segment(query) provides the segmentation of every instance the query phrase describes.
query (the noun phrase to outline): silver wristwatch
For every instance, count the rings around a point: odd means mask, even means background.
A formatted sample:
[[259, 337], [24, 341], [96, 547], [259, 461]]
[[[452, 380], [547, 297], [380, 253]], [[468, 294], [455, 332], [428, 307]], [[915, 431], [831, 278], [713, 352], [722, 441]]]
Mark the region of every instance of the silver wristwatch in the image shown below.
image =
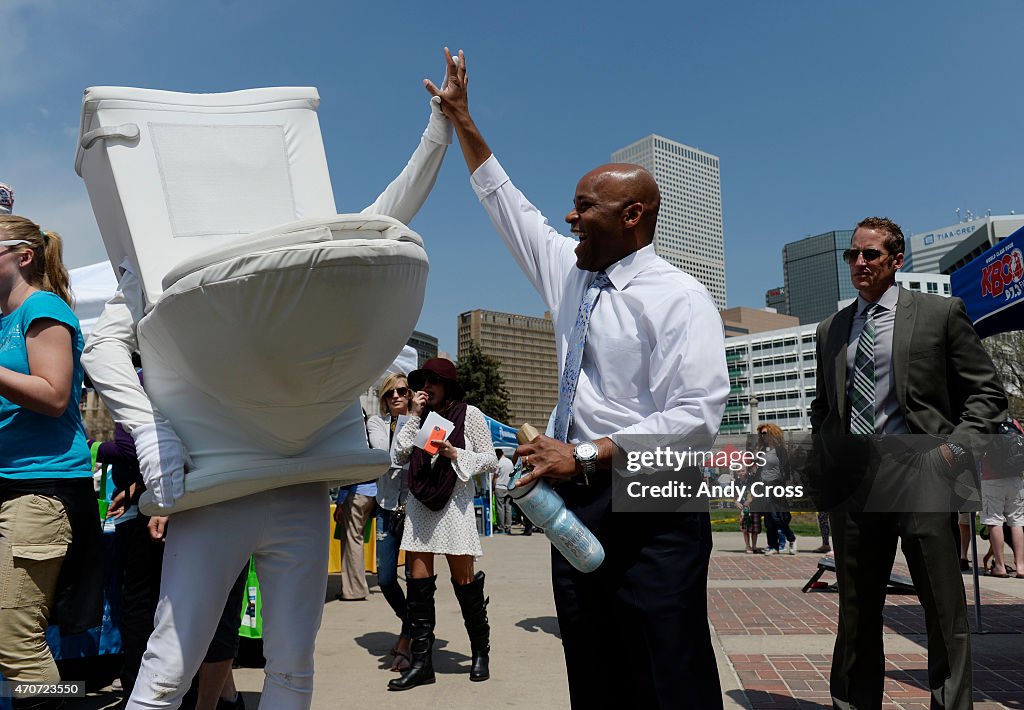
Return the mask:
[[598, 449], [594, 443], [589, 441], [580, 443], [575, 446], [573, 455], [576, 462], [578, 462], [582, 473], [584, 485], [589, 485], [589, 476], [595, 472], [598, 458]]

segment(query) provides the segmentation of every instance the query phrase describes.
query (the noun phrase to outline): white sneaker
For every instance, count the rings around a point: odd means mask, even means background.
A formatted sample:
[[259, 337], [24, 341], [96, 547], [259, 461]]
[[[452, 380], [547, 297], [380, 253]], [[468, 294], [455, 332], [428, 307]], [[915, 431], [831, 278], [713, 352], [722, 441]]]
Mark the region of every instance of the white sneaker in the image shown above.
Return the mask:
[[767, 556], [768, 555], [775, 555], [779, 554], [778, 550], [774, 548], [769, 548], [763, 553]]
[[789, 543], [788, 548], [788, 555], [797, 555], [797, 545], [795, 541]]

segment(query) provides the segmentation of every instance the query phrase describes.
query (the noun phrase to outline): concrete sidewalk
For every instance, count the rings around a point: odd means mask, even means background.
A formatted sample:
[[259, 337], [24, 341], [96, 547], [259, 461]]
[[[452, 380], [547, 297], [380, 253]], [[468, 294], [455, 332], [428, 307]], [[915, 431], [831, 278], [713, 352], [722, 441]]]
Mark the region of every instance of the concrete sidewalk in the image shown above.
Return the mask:
[[[437, 622], [435, 652], [436, 684], [400, 693], [387, 692], [389, 652], [400, 625], [375, 585], [368, 600], [360, 602], [335, 601], [341, 578], [332, 575], [316, 650], [315, 710], [349, 707], [446, 708], [568, 708], [568, 692], [549, 579], [549, 546], [544, 536], [501, 536], [485, 539], [479, 568], [486, 572], [492, 630], [491, 680], [474, 684], [468, 680], [469, 643], [443, 558], [438, 558]], [[827, 679], [835, 635], [837, 594], [800, 592], [802, 586], [814, 572], [821, 555], [808, 552], [780, 556], [746, 555], [740, 533], [716, 533], [709, 577], [709, 612], [726, 708], [830, 708]], [[984, 634], [972, 634], [975, 664], [975, 697], [978, 710], [1024, 707], [1024, 579], [982, 579]], [[923, 614], [915, 596], [890, 596], [885, 613], [885, 640], [887, 657], [886, 708], [928, 708]], [[250, 710], [258, 706], [263, 674], [260, 669], [237, 669], [234, 676]], [[68, 706], [72, 709], [115, 707], [117, 697], [108, 691]], [[820, 539], [800, 538], [799, 549], [808, 551], [820, 544]], [[973, 627], [974, 613], [970, 575], [964, 575]], [[902, 557], [897, 555], [897, 572], [907, 573]]]

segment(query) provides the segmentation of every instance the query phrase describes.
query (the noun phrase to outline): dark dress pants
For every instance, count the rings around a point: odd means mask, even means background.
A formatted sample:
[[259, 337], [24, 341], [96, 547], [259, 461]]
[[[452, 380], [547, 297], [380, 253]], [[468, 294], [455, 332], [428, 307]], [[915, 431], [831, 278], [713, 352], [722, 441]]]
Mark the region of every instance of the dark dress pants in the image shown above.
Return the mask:
[[957, 517], [955, 513], [830, 513], [831, 529], [836, 558], [840, 605], [838, 627], [830, 684], [834, 707], [840, 710], [868, 710], [881, 708], [884, 679], [884, 658], [882, 628], [886, 586], [891, 572], [899, 539], [924, 611], [928, 638], [928, 676], [932, 710], [966, 710], [972, 707], [971, 686], [970, 632], [957, 543]]
[[575, 570], [556, 550], [552, 549], [552, 572], [554, 596], [566, 662], [572, 708], [581, 709], [639, 707], [648, 710], [714, 710], [722, 707], [721, 691], [707, 616], [707, 575], [712, 542], [708, 513], [611, 513], [611, 486], [586, 487], [569, 484], [557, 488], [567, 505], [602, 542], [607, 556], [597, 571], [586, 575]]

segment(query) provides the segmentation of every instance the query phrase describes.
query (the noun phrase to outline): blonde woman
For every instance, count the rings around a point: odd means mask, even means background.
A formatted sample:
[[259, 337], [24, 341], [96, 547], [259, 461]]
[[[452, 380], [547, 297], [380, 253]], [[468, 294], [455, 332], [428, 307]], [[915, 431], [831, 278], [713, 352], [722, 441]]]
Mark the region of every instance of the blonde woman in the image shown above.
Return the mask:
[[[377, 509], [376, 528], [377, 582], [386, 600], [402, 622], [400, 638], [392, 650], [393, 660], [391, 671], [405, 671], [410, 667], [410, 640], [406, 610], [406, 597], [397, 579], [398, 556], [404, 524], [404, 514], [408, 490], [408, 465], [393, 464], [377, 481]], [[394, 373], [387, 376], [381, 384], [379, 400], [380, 416], [371, 416], [366, 423], [371, 448], [391, 451], [400, 416], [408, 415], [411, 395], [406, 376], [402, 373]]]
[[90, 455], [79, 407], [84, 372], [81, 361], [84, 338], [72, 308], [67, 272], [62, 262], [62, 238], [23, 217], [0, 214], [0, 478], [0, 670], [9, 683], [50, 684], [61, 680], [45, 638], [45, 629], [52, 620], [60, 623], [63, 634], [81, 631], [99, 624], [102, 612], [102, 569], [99, 519], [93, 487]]

